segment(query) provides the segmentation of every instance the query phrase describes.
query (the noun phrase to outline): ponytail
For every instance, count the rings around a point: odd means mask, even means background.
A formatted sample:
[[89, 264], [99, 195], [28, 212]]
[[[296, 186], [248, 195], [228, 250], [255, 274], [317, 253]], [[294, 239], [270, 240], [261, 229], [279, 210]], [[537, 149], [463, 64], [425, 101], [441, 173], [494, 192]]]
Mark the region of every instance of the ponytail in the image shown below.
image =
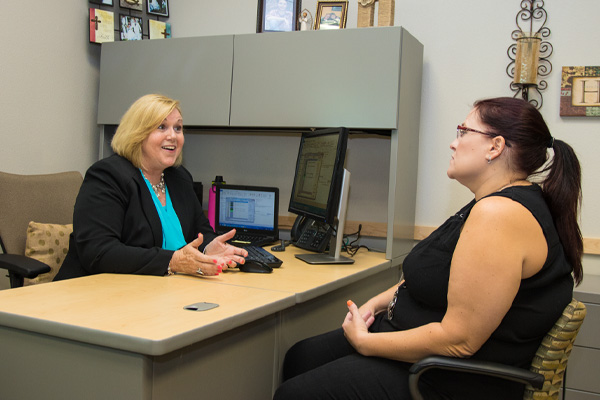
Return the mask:
[[554, 157], [550, 165], [545, 169], [548, 173], [542, 184], [544, 196], [553, 217], [557, 231], [564, 249], [567, 259], [572, 266], [575, 283], [579, 284], [583, 277], [582, 259], [583, 249], [583, 242], [581, 233], [578, 223], [578, 214], [581, 204], [581, 171], [579, 162], [575, 153], [571, 146], [560, 140], [553, 140]]
[[[477, 101], [475, 106], [482, 122], [491, 128], [491, 134], [505, 137], [506, 142], [514, 144], [510, 149], [512, 166], [515, 170], [524, 172], [528, 176], [547, 173], [541, 184], [544, 198], [549, 208], [567, 259], [571, 266], [575, 282], [579, 285], [583, 276], [582, 264], [583, 242], [578, 222], [578, 214], [581, 203], [581, 171], [579, 162], [573, 149], [567, 143], [553, 138], [542, 116], [534, 106], [522, 99], [502, 97]], [[550, 164], [544, 168], [548, 155], [548, 148], [554, 148], [554, 156]]]

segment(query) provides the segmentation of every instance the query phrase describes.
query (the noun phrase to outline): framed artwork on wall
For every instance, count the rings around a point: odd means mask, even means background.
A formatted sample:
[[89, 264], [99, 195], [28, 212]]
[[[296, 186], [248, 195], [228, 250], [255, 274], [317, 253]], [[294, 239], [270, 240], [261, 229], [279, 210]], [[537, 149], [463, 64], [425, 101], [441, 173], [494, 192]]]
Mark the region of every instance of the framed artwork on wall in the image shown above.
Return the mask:
[[126, 15], [120, 14], [120, 37], [121, 41], [142, 40], [142, 18]]
[[149, 39], [163, 39], [171, 37], [171, 24], [165, 22], [153, 20], [148, 20], [148, 25]]
[[121, 7], [139, 11], [143, 11], [143, 5], [142, 0], [120, 0], [120, 3], [119, 3]]
[[168, 0], [147, 0], [147, 13], [150, 14], [159, 16], [168, 17], [169, 13]]
[[600, 66], [566, 66], [562, 68], [560, 107], [560, 116], [577, 116], [600, 117]]
[[298, 20], [300, 8], [300, 0], [258, 0], [257, 29], [257, 33], [264, 32], [280, 32], [293, 31], [297, 30]]
[[101, 9], [89, 8], [89, 39], [90, 43], [95, 43], [114, 42], [114, 13], [110, 11], [100, 10]]
[[89, 2], [94, 4], [105, 5], [112, 6], [114, 5], [113, 0], [89, 0]]
[[317, 11], [315, 21], [315, 30], [337, 29], [341, 29], [345, 28], [347, 15], [348, 1], [318, 1], [317, 6]]

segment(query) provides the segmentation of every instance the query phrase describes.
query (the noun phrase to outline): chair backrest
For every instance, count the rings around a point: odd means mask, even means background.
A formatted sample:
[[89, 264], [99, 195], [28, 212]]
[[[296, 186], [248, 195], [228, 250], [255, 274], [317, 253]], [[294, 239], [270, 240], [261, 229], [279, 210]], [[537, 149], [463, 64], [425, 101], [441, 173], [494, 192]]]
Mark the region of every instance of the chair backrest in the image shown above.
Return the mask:
[[60, 173], [37, 175], [20, 175], [0, 172], [0, 238], [7, 253], [23, 255], [25, 251], [26, 238], [29, 221], [57, 224], [71, 224], [72, 220], [75, 201], [83, 179], [80, 172], [73, 171]]
[[545, 379], [542, 389], [536, 389], [528, 385], [525, 390], [524, 399], [529, 400], [539, 399], [558, 400], [569, 355], [570, 355], [575, 340], [586, 314], [586, 308], [584, 304], [574, 299], [573, 299], [563, 312], [562, 316], [558, 320], [550, 331], [543, 340], [534, 357], [530, 370], [543, 375]]

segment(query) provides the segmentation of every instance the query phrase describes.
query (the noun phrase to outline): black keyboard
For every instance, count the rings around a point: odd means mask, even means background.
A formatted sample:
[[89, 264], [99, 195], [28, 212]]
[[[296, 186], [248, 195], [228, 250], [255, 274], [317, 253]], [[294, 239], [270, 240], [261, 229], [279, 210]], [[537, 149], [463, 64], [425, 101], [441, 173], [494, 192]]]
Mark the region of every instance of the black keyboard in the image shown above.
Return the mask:
[[228, 242], [233, 245], [239, 247], [256, 246], [256, 247], [265, 245], [273, 242], [274, 240], [261, 236], [259, 237], [251, 235], [243, 234], [237, 234]]
[[245, 234], [236, 234], [233, 239], [234, 240], [251, 242], [255, 242], [263, 239], [263, 237]]
[[266, 264], [272, 268], [276, 268], [281, 267], [282, 261], [266, 250], [261, 247], [255, 246], [247, 246], [243, 248], [248, 251], [248, 255], [245, 260], [257, 261]]

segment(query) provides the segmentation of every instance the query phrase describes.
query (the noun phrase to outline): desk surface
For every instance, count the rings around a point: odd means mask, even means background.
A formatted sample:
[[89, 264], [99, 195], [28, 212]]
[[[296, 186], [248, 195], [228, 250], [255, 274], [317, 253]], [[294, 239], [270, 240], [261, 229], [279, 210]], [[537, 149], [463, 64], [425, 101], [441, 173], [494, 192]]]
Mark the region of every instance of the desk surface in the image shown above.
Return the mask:
[[[301, 303], [312, 299], [375, 274], [391, 267], [391, 261], [386, 259], [383, 253], [370, 252], [362, 249], [354, 256], [355, 264], [312, 265], [298, 259], [294, 255], [308, 252], [289, 245], [284, 252], [271, 252], [283, 261], [282, 267], [274, 269], [272, 274], [245, 273], [235, 269], [230, 270], [216, 277], [211, 281], [224, 284], [295, 293], [296, 302]], [[190, 280], [195, 277], [181, 275], [177, 278]]]
[[[294, 296], [290, 293], [264, 290], [239, 286], [227, 287], [199, 278], [187, 280], [165, 277], [110, 274], [102, 274], [46, 284], [8, 290], [0, 292], [0, 325], [144, 354], [157, 355], [166, 353], [272, 314], [294, 305]], [[182, 307], [199, 302], [210, 302], [220, 304], [217, 308], [202, 312], [186, 310]]]
[[[304, 301], [389, 268], [391, 263], [380, 253], [359, 252], [356, 263], [349, 265], [310, 265], [294, 258], [295, 250], [289, 249], [284, 253], [277, 253], [285, 263], [271, 274], [252, 274], [235, 271], [226, 272], [217, 277], [203, 278], [177, 275], [168, 277], [110, 274], [96, 275], [39, 285], [0, 291], [0, 325], [13, 328], [149, 355], [162, 355], [278, 312]], [[220, 304], [217, 308], [202, 312], [186, 310], [182, 307], [199, 302], [210, 302]]]

